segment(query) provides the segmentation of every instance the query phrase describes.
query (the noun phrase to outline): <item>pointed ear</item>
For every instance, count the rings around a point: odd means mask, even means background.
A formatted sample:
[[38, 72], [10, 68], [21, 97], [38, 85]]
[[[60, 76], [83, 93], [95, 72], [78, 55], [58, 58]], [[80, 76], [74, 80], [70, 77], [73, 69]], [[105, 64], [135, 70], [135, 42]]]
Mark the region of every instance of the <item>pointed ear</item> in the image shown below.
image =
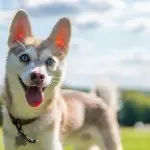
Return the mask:
[[70, 19], [64, 18], [63, 18], [59, 20], [54, 27], [48, 39], [49, 40], [51, 40], [54, 46], [53, 52], [61, 57], [64, 57], [67, 53], [69, 45], [70, 38], [71, 34], [71, 24], [69, 20]]
[[10, 46], [12, 44], [17, 42], [18, 41], [23, 42], [24, 40], [27, 36], [32, 36], [31, 31], [31, 27], [30, 22], [28, 16], [26, 12], [22, 10], [19, 10], [15, 15], [12, 21], [10, 28], [8, 42], [8, 46]]

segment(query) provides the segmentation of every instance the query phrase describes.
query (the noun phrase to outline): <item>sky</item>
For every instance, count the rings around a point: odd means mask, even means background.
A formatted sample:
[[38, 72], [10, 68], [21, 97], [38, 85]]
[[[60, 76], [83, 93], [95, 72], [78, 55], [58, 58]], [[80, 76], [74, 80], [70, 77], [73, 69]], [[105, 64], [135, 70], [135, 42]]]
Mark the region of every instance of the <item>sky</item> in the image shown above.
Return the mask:
[[69, 52], [67, 57], [68, 63], [66, 78], [64, 83], [72, 86], [85, 87], [90, 87], [97, 78], [108, 77], [122, 88], [150, 89], [150, 0], [78, 0], [0, 0], [0, 52], [0, 61], [1, 65], [0, 74], [0, 83], [2, 83], [5, 70], [5, 63], [7, 51], [8, 51], [7, 42], [9, 27], [13, 16], [18, 9], [25, 9], [29, 14], [33, 32], [36, 37], [43, 39], [49, 35], [56, 22], [62, 17], [67, 17], [71, 20], [72, 26], [72, 34]]

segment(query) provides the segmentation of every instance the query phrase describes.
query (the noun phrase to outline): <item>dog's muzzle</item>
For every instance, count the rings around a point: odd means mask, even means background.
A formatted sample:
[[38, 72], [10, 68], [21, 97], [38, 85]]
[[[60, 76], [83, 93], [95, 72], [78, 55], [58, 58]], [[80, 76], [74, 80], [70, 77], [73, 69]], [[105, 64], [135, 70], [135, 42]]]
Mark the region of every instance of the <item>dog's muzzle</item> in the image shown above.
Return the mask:
[[38, 74], [39, 75], [35, 74], [31, 74], [32, 82], [32, 84], [28, 86], [29, 85], [25, 85], [21, 78], [19, 77], [20, 84], [21, 84], [25, 92], [25, 96], [27, 101], [30, 106], [35, 107], [40, 106], [40, 105], [44, 99], [44, 90], [47, 88], [43, 86], [44, 78], [44, 76], [42, 76]]

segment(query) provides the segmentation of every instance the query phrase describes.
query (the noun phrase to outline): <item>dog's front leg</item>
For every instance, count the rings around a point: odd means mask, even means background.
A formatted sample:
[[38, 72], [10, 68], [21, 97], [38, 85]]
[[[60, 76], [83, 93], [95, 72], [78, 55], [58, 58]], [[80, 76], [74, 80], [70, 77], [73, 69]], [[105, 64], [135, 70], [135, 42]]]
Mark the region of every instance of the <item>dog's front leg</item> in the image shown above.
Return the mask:
[[59, 139], [59, 138], [58, 134], [57, 136], [55, 132], [47, 132], [43, 134], [39, 139], [39, 144], [37, 149], [40, 150], [63, 150], [62, 144], [61, 143]]
[[4, 133], [3, 137], [4, 149], [7, 150], [15, 150], [16, 149], [15, 144], [15, 140], [11, 137], [10, 137]]

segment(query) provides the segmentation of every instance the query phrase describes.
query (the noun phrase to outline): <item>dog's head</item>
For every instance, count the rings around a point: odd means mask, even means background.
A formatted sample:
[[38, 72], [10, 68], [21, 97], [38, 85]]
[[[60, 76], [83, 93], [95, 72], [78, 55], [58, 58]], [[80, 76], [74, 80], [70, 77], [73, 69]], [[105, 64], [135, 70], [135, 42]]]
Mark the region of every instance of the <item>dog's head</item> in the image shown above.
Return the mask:
[[[63, 18], [58, 21], [54, 27], [50, 35], [42, 41], [35, 38], [32, 33], [31, 27], [27, 13], [23, 10], [19, 10], [14, 17], [10, 27], [10, 32], [8, 40], [9, 52], [7, 60], [6, 77], [7, 75], [8, 80], [12, 86], [11, 85], [12, 90], [18, 94], [23, 91], [25, 99], [27, 100], [28, 105], [34, 107], [38, 106], [42, 103], [44, 99], [49, 99], [48, 95], [51, 91], [48, 90], [53, 90], [58, 84], [60, 84], [64, 75], [65, 63], [64, 59], [68, 51], [69, 42], [71, 33], [71, 26], [70, 22], [67, 18]], [[45, 26], [43, 21], [43, 28], [38, 30], [44, 30]]]

